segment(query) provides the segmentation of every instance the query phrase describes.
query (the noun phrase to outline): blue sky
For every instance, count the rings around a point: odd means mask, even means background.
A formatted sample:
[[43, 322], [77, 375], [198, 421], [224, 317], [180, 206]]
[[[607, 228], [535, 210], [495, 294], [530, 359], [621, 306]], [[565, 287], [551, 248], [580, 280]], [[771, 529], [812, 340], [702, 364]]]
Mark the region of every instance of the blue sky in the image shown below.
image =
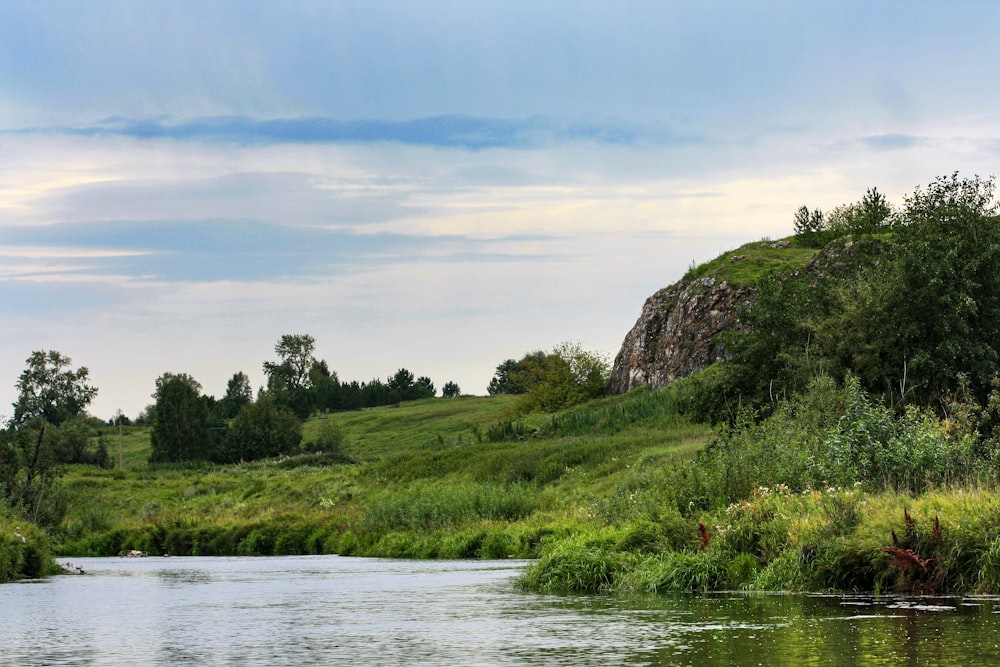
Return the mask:
[[993, 175], [1000, 148], [1000, 86], [1000, 6], [993, 2], [767, 2], [298, 2], [0, 1], [0, 414], [9, 414], [17, 376], [32, 349], [57, 349], [88, 368], [100, 390], [94, 414], [136, 413], [149, 403], [156, 376], [166, 371], [191, 373], [217, 397], [236, 370], [262, 384], [261, 365], [282, 333], [311, 333], [320, 356], [344, 379], [385, 378], [400, 367], [482, 394], [498, 362], [569, 340], [613, 356], [649, 294], [679, 278], [688, 267], [748, 240], [788, 235], [799, 205], [832, 209], [876, 186], [894, 202], [943, 173]]

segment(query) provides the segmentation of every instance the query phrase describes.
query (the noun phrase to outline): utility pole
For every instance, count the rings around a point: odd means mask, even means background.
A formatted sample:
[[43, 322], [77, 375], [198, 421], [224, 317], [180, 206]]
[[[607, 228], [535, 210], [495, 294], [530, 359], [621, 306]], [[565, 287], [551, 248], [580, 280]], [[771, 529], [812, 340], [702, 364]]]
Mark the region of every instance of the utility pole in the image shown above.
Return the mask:
[[123, 437], [122, 418], [123, 414], [120, 408], [117, 414], [117, 418], [119, 434], [119, 469], [123, 471]]

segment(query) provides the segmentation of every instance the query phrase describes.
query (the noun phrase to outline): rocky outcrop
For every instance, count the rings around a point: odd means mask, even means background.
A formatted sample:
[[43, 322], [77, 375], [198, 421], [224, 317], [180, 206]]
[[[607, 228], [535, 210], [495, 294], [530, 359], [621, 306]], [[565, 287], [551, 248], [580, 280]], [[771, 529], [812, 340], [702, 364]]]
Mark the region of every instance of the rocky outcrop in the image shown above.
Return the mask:
[[[710, 276], [685, 279], [656, 293], [645, 302], [640, 317], [625, 339], [614, 363], [608, 389], [609, 393], [620, 394], [646, 384], [658, 389], [727, 357], [720, 334], [738, 325], [736, 317], [741, 307], [750, 304], [756, 296], [755, 288], [747, 286], [735, 287], [725, 280]], [[790, 253], [782, 264], [760, 274], [778, 274], [782, 280], [806, 275], [810, 281], [851, 279], [853, 257], [862, 253], [882, 253], [882, 244], [876, 240], [854, 241], [845, 237], [830, 242], [807, 260]], [[760, 252], [768, 253], [770, 261], [774, 262], [774, 250], [794, 250], [788, 241], [751, 243], [722, 256], [713, 262], [722, 273], [736, 262], [753, 262]]]
[[646, 384], [658, 388], [704, 368], [726, 355], [718, 335], [733, 326], [739, 305], [753, 298], [754, 290], [748, 287], [735, 288], [725, 281], [719, 282], [710, 276], [689, 281], [682, 281], [657, 292], [645, 302], [640, 317], [625, 339], [615, 360], [609, 385], [609, 393], [618, 394]]

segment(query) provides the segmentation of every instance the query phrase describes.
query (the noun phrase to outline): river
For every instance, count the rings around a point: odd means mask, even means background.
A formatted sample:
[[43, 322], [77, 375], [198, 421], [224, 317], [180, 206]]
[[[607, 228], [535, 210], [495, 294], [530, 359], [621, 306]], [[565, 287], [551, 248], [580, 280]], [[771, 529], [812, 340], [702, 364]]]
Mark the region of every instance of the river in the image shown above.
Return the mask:
[[318, 557], [77, 559], [88, 574], [0, 585], [0, 665], [350, 665], [355, 666], [546, 665], [589, 666], [628, 665], [1000, 665], [1000, 601], [990, 598], [917, 599], [795, 595], [719, 594], [700, 596], [557, 596], [520, 593], [512, 584], [526, 563], [517, 561], [400, 561], [322, 556]]

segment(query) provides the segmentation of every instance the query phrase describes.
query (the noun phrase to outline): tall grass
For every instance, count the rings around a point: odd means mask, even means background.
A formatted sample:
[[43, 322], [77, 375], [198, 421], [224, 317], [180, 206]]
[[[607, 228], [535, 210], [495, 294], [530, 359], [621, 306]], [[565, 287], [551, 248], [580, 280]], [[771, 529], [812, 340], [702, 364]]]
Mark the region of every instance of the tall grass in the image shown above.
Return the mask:
[[595, 528], [551, 545], [521, 579], [521, 585], [530, 590], [554, 592], [564, 591], [703, 592], [711, 590], [862, 591], [947, 594], [952, 593], [995, 593], [1000, 583], [1000, 502], [992, 492], [979, 490], [940, 490], [909, 498], [891, 492], [873, 494], [854, 489], [835, 489], [796, 494], [786, 491], [763, 490], [749, 500], [700, 516], [708, 540], [699, 539], [698, 522], [691, 518], [687, 524], [689, 538], [684, 546], [639, 552], [625, 538], [634, 526]]
[[18, 579], [37, 578], [53, 573], [59, 569], [54, 563], [48, 534], [32, 524], [0, 515], [0, 582], [6, 582]]

